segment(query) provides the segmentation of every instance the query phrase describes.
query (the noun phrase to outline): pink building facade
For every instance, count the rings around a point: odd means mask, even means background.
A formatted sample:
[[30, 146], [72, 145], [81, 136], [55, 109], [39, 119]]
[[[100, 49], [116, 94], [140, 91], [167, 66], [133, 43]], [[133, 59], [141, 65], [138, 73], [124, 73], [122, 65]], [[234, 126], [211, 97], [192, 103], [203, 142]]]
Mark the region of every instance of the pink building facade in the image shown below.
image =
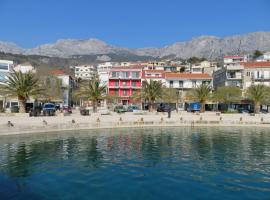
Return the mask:
[[115, 96], [119, 97], [118, 103], [125, 105], [131, 104], [134, 103], [134, 95], [139, 93], [141, 90], [142, 86], [141, 82], [142, 72], [142, 67], [133, 66], [131, 67], [115, 67], [111, 70], [109, 74], [108, 89], [108, 93]]

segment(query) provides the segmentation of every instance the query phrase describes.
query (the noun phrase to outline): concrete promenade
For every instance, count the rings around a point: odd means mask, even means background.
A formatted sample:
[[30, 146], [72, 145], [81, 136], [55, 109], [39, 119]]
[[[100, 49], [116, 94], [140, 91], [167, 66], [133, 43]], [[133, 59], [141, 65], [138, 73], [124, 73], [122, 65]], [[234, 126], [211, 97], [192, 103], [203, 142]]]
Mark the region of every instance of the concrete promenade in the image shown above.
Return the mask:
[[82, 116], [75, 110], [73, 114], [64, 116], [64, 115], [60, 113], [56, 116], [48, 117], [29, 117], [28, 114], [0, 114], [0, 135], [7, 135], [28, 133], [49, 132], [72, 130], [95, 129], [107, 128], [136, 127], [167, 127], [174, 126], [172, 127], [191, 126], [217, 126], [219, 127], [224, 126], [228, 127], [233, 126], [247, 126], [266, 127], [270, 127], [270, 114], [258, 114], [254, 116], [247, 114], [218, 114], [214, 112], [209, 112], [197, 114], [195, 113], [188, 113], [184, 111], [177, 113], [173, 111], [169, 119], [167, 113], [162, 113], [152, 112], [154, 113], [145, 112], [140, 114], [130, 113], [119, 114], [115, 113], [111, 113], [111, 115], [92, 114], [89, 116]]

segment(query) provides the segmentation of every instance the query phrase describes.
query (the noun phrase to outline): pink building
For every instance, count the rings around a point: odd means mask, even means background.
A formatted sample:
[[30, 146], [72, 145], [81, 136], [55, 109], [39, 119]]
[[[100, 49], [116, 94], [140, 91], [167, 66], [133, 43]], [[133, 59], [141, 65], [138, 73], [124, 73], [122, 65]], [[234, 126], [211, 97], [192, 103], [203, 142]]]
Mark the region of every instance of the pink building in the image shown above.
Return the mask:
[[134, 100], [132, 98], [135, 94], [140, 92], [142, 86], [141, 82], [142, 72], [142, 67], [138, 66], [132, 66], [130, 67], [115, 67], [110, 70], [109, 77], [108, 88], [108, 92], [110, 95], [114, 95], [119, 97], [119, 103], [126, 105], [133, 103]]

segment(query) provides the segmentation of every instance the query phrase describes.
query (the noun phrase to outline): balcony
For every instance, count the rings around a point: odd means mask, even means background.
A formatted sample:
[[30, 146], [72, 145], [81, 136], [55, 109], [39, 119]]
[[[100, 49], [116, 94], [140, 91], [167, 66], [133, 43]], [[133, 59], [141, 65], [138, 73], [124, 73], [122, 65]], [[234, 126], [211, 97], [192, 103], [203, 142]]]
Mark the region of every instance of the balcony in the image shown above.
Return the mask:
[[122, 85], [119, 87], [124, 88], [131, 88], [131, 86], [129, 85]]
[[108, 88], [113, 88], [118, 89], [119, 87], [119, 85], [109, 85]]
[[133, 85], [135, 86], [131, 86], [131, 88], [138, 89], [142, 88], [142, 86], [141, 85], [137, 86], [139, 85]]
[[256, 81], [261, 82], [270, 81], [270, 78], [269, 77], [267, 78], [263, 76], [259, 76], [261, 77], [254, 77], [253, 80]]
[[130, 76], [119, 76], [115, 77], [109, 76], [109, 79], [124, 79], [128, 80], [129, 79], [134, 79], [132, 80], [137, 79], [141, 79], [141, 77], [140, 76], [136, 77]]
[[229, 79], [236, 80], [238, 79], [242, 79], [242, 73], [236, 72], [228, 72], [226, 76], [228, 80]]

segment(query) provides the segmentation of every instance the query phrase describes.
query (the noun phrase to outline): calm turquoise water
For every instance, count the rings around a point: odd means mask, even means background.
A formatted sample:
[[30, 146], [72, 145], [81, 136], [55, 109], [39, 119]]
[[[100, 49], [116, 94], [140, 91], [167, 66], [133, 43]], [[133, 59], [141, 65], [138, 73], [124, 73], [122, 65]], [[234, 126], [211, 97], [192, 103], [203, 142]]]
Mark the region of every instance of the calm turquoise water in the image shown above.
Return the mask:
[[171, 128], [167, 129], [137, 129], [107, 130], [92, 132], [85, 132], [22, 136], [10, 137], [0, 137], [0, 200], [11, 199], [79, 199], [132, 199], [218, 199], [270, 199], [270, 130], [249, 128], [241, 129], [221, 129], [207, 128], [203, 129], [179, 128]]

